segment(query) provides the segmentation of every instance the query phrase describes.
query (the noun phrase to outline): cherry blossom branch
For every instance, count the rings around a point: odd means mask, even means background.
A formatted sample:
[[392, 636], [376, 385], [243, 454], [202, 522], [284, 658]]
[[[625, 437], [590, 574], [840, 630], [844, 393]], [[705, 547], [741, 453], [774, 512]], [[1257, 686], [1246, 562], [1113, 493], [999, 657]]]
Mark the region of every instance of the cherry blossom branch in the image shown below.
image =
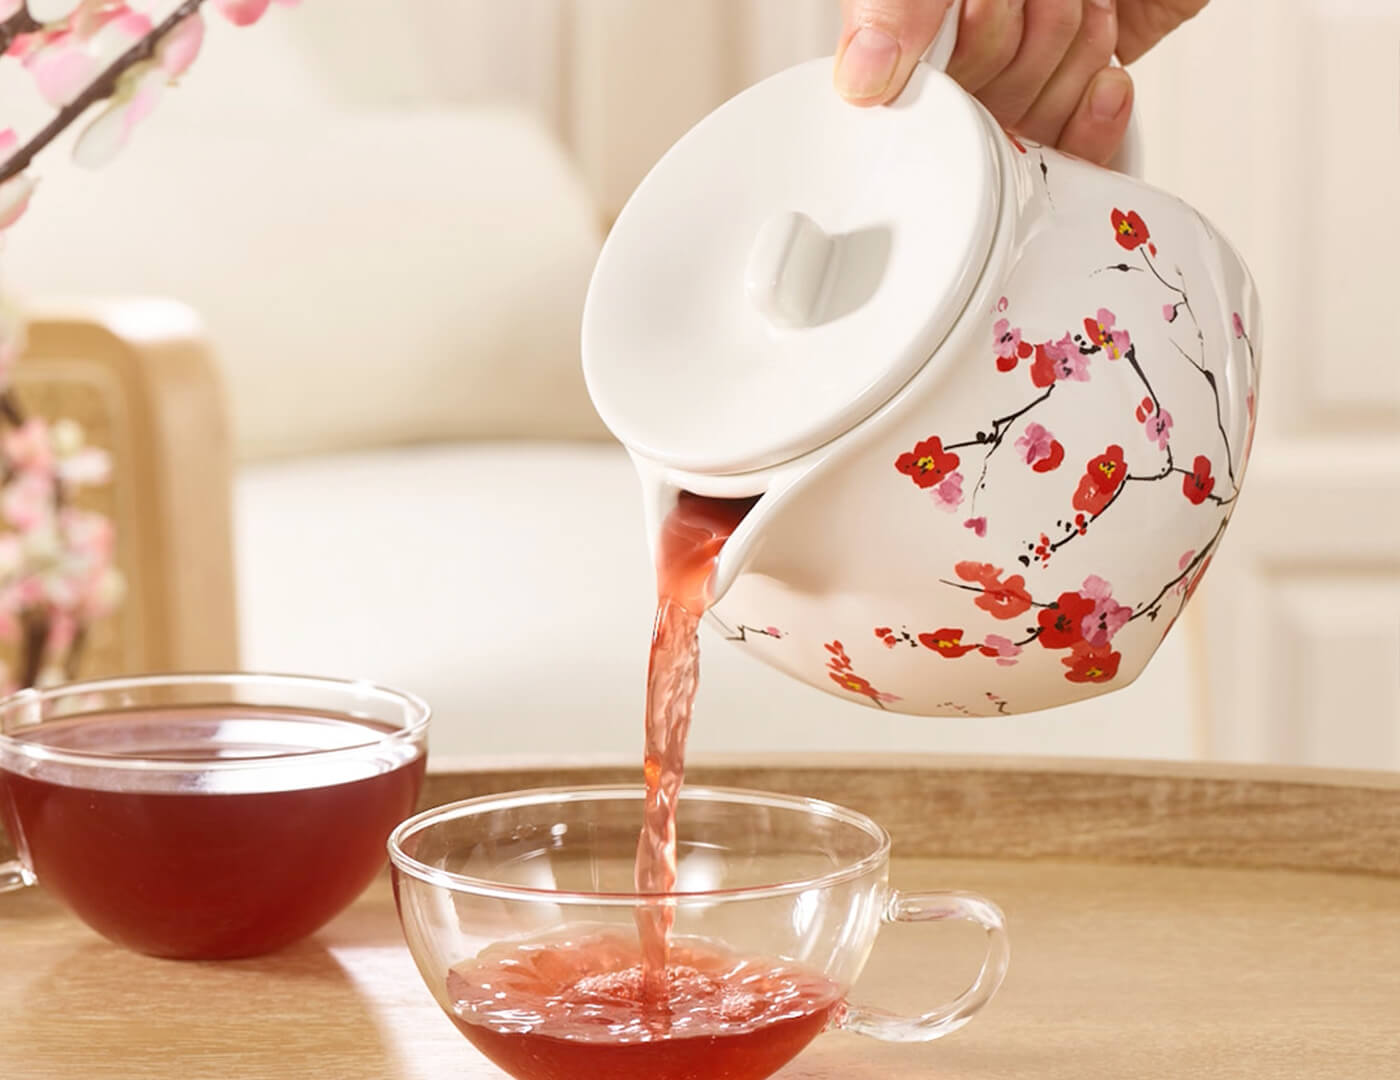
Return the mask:
[[151, 59], [164, 38], [185, 20], [197, 12], [208, 0], [185, 0], [175, 10], [134, 45], [118, 57], [27, 142], [0, 164], [0, 184], [23, 172], [38, 154], [79, 118], [91, 106], [114, 95], [122, 75], [138, 64]]
[[[939, 579], [940, 583], [956, 588], [981, 594], [986, 593], [988, 590], [983, 586], [952, 581], [945, 579]], [[1049, 609], [1055, 606], [1052, 604], [1041, 603], [1032, 600], [1030, 606]]]
[[21, 6], [19, 10], [6, 20], [0, 23], [0, 55], [4, 54], [14, 40], [21, 35], [41, 30], [43, 26], [28, 13], [27, 7]]
[[1196, 554], [1180, 574], [1165, 584], [1154, 598], [1146, 604], [1140, 606], [1139, 610], [1130, 617], [1129, 621], [1135, 620], [1157, 608], [1169, 591], [1188, 578], [1194, 570], [1198, 568], [1203, 561], [1210, 556], [1218, 545], [1229, 520], [1227, 515], [1221, 522], [1212, 538], [1202, 550]]
[[1217, 426], [1226, 454], [1227, 472], [1233, 488], [1238, 492], [1238, 484], [1233, 467], [1233, 453], [1228, 435], [1223, 422], [1223, 414], [1217, 381], [1213, 373], [1201, 363], [1199, 363], [1174, 340], [1173, 345], [1187, 362], [1197, 369], [1210, 388], [1214, 401]]
[[994, 420], [991, 434], [979, 431], [976, 438], [944, 448], [949, 451], [957, 449], [991, 444], [983, 458], [980, 471], [976, 482], [972, 489], [970, 510], [975, 515], [978, 496], [984, 485], [991, 458], [1004, 441], [1012, 423], [1021, 418], [1047, 400], [1055, 388], [1056, 383], [1052, 383], [1043, 393], [1016, 412]]

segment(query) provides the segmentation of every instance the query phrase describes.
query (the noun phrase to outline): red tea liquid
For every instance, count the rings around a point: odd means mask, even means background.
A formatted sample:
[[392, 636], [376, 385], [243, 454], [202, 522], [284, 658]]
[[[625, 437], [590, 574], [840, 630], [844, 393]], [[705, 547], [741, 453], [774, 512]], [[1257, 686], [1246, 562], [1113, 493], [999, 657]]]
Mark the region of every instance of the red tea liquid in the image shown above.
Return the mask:
[[839, 988], [821, 975], [777, 960], [738, 956], [718, 944], [688, 939], [672, 940], [667, 971], [669, 1030], [659, 1033], [649, 1014], [640, 948], [633, 936], [611, 929], [522, 945], [502, 946], [450, 970], [447, 985], [454, 1022], [482, 1053], [512, 1076], [529, 1080], [760, 1080], [781, 1068], [825, 1028], [842, 1001]]
[[[368, 885], [385, 861], [387, 834], [413, 810], [426, 763], [422, 748], [401, 740], [378, 744], [337, 760], [313, 752], [373, 743], [390, 728], [350, 719], [277, 710], [223, 706], [133, 711], [49, 722], [15, 737], [22, 741], [86, 752], [190, 762], [189, 771], [165, 774], [89, 767], [45, 766], [38, 776], [28, 759], [12, 753], [0, 773], [0, 813], [41, 883], [85, 922], [115, 943], [155, 956], [218, 959], [267, 953], [308, 935], [345, 907]], [[201, 762], [304, 753], [296, 764], [200, 772]]]
[[[756, 500], [716, 500], [683, 493], [663, 525], [657, 552], [658, 601], [649, 661], [644, 762], [646, 793], [643, 827], [637, 851], [635, 881], [638, 893], [666, 893], [674, 890], [676, 879], [676, 804], [684, 775], [684, 757], [699, 672], [698, 626], [711, 600], [711, 579], [722, 548]], [[674, 919], [674, 909], [665, 904], [638, 910], [637, 918], [647, 1002], [652, 1006], [653, 1022], [663, 1031], [667, 1021], [667, 941]]]

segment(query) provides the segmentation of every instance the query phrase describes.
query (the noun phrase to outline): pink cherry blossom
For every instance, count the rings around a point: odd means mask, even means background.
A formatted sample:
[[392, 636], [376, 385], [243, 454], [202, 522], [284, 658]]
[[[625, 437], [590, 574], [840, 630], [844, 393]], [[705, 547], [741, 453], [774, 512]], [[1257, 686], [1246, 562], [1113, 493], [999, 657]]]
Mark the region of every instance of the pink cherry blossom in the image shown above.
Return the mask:
[[1052, 457], [1056, 443], [1054, 435], [1041, 424], [1033, 422], [1027, 426], [1023, 435], [1015, 441], [1014, 446], [1026, 463], [1033, 466]]
[[980, 538], [985, 538], [987, 534], [987, 518], [983, 516], [971, 518], [964, 522], [964, 527], [970, 529]]
[[1080, 591], [1080, 596], [1096, 601], [1093, 610], [1083, 618], [1081, 625], [1082, 636], [1091, 646], [1098, 647], [1108, 644], [1120, 629], [1130, 621], [1132, 609], [1115, 601], [1111, 594], [1111, 584], [1094, 574], [1085, 579]]
[[[33, 194], [34, 182], [26, 176], [19, 175], [0, 184], [0, 231], [15, 223], [24, 213]], [[18, 147], [19, 141], [13, 129], [6, 128], [0, 131], [0, 164], [9, 159]], [[0, 340], [0, 349], [3, 349], [3, 340]]]
[[1145, 429], [1149, 440], [1155, 440], [1159, 449], [1164, 450], [1168, 448], [1173, 421], [1171, 414], [1166, 409], [1161, 409], [1146, 421]]
[[1081, 352], [1070, 335], [1067, 334], [1057, 342], [1046, 342], [1044, 349], [1052, 363], [1056, 381], [1067, 380], [1086, 382], [1090, 380], [1089, 367], [1089, 358]]
[[151, 32], [152, 26], [149, 16], [122, 3], [100, 5], [61, 29], [41, 31], [17, 37], [9, 50], [31, 74], [41, 95], [49, 104], [60, 107], [69, 103], [94, 79], [106, 64]]
[[81, 132], [73, 150], [74, 161], [85, 168], [97, 168], [110, 162], [128, 142], [136, 125], [153, 111], [167, 86], [167, 77], [164, 71], [152, 63], [134, 65], [124, 76], [119, 90], [105, 109]]
[[171, 79], [178, 78], [191, 66], [199, 54], [204, 37], [205, 25], [201, 16], [195, 13], [181, 22], [162, 39], [156, 54], [159, 65]]
[[1015, 666], [1017, 662], [1015, 658], [1021, 654], [1023, 648], [1015, 644], [1009, 638], [999, 635], [988, 635], [981, 650], [984, 655], [995, 656], [997, 665], [1006, 667]]
[[6, 486], [0, 496], [0, 517], [22, 533], [32, 532], [51, 517], [54, 492], [54, 478], [51, 474], [30, 470], [19, 472]]
[[1022, 332], [1019, 327], [1015, 328], [1011, 327], [1008, 319], [1002, 318], [995, 323], [993, 328], [994, 346], [996, 354], [1000, 357], [1007, 358], [1017, 355], [1017, 351], [1022, 341]]
[[19, 427], [5, 431], [0, 444], [8, 461], [16, 469], [52, 474], [55, 468], [55, 462], [48, 425], [42, 418], [32, 418]]
[[936, 504], [941, 509], [950, 513], [955, 511], [964, 501], [963, 484], [963, 475], [959, 472], [953, 472], [940, 483], [930, 490]]
[[1164, 320], [1170, 323], [1175, 321], [1178, 315], [1179, 309], [1177, 305], [1173, 304], [1163, 304], [1162, 311]]
[[296, 7], [301, 0], [214, 0], [215, 7], [231, 22], [237, 26], [247, 26], [257, 22], [266, 12], [273, 1], [285, 7]]
[[1236, 338], [1243, 338], [1245, 335], [1245, 330], [1241, 315], [1237, 312], [1232, 313], [1232, 326]]
[[0, 0], [0, 21], [4, 21], [19, 13], [25, 7], [25, 0]]

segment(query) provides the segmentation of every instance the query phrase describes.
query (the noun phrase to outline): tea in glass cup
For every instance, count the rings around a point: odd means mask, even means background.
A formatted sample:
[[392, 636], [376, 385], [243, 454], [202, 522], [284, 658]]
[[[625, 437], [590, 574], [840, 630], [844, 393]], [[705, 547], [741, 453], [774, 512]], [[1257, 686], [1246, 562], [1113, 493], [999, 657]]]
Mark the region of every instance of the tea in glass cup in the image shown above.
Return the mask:
[[46, 691], [25, 690], [0, 703], [0, 819], [19, 854], [15, 862], [0, 865], [0, 891], [37, 882], [109, 941], [146, 954], [181, 959], [221, 959], [269, 953], [311, 934], [354, 900], [384, 865], [386, 836], [415, 806], [424, 773], [428, 707], [414, 696], [366, 684], [304, 677], [249, 675], [173, 675], [76, 683]]
[[[767, 793], [697, 788], [681, 788], [676, 890], [666, 894], [633, 892], [634, 859], [645, 791], [629, 787], [531, 790], [455, 803], [421, 813], [396, 828], [389, 841], [396, 901], [406, 940], [422, 976], [445, 1014], [485, 1056], [518, 1080], [571, 1080], [591, 1076], [620, 1080], [689, 1080], [696, 1077], [759, 1080], [779, 1070], [825, 1029], [836, 1027], [892, 1041], [931, 1041], [963, 1026], [996, 992], [1010, 959], [1002, 914], [989, 900], [964, 892], [904, 894], [887, 885], [890, 843], [885, 831], [865, 815], [817, 800]], [[848, 998], [884, 922], [967, 919], [985, 928], [988, 948], [978, 978], [955, 1002], [908, 1019], [850, 1003]], [[658, 991], [645, 976], [638, 929], [665, 908], [672, 924], [663, 987]]]

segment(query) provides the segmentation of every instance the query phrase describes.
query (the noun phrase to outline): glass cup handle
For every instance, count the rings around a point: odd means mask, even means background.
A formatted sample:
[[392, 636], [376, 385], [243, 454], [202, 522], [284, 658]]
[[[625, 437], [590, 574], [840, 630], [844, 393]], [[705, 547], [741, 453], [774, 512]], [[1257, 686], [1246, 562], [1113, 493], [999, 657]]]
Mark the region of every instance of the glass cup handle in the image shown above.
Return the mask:
[[895, 893], [891, 893], [883, 915], [885, 923], [938, 921], [957, 919], [976, 923], [986, 931], [987, 947], [980, 972], [971, 986], [950, 1003], [917, 1017], [900, 1016], [883, 1010], [849, 1004], [838, 1026], [843, 1029], [889, 1042], [923, 1042], [935, 1040], [960, 1029], [987, 1003], [1000, 987], [1008, 967], [1010, 954], [1004, 916], [996, 905], [980, 895], [964, 892]]
[[0, 862], [0, 894], [20, 889], [35, 884], [37, 878], [16, 858], [15, 860]]

